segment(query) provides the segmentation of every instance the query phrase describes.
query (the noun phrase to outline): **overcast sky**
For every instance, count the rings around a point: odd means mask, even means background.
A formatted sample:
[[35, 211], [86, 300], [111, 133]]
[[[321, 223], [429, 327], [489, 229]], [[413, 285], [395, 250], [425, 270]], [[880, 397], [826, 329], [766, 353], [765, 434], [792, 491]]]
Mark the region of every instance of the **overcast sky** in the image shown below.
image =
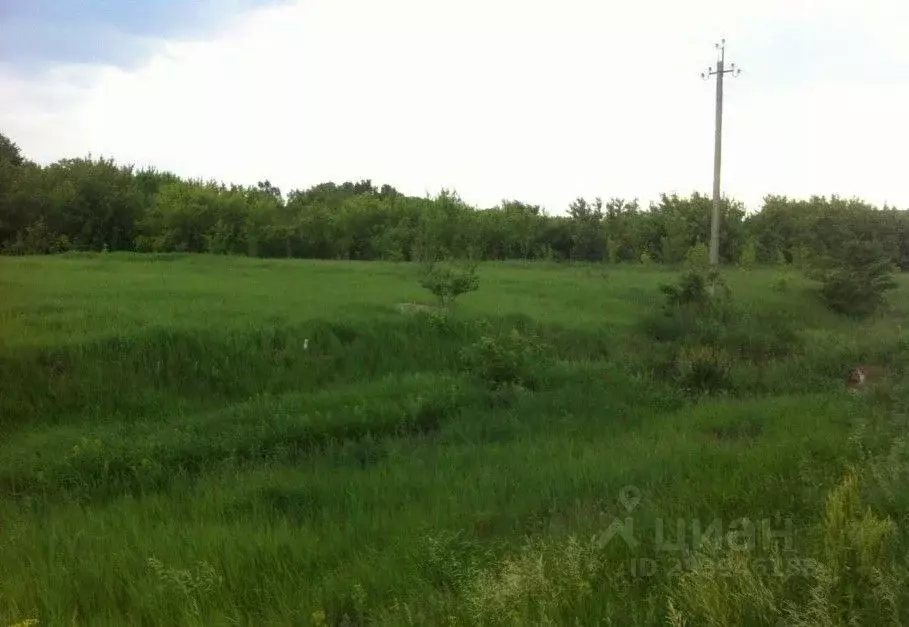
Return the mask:
[[368, 178], [416, 196], [453, 188], [472, 205], [491, 206], [508, 197], [538, 204], [560, 214], [576, 196], [654, 199], [662, 192], [711, 192], [713, 163], [714, 83], [702, 81], [698, 74], [715, 60], [714, 42], [727, 38], [727, 60], [743, 67], [740, 78], [727, 78], [724, 114], [723, 191], [756, 209], [767, 192], [799, 196], [839, 194], [909, 208], [909, 3], [905, 0], [763, 0], [759, 1], [667, 0], [247, 0], [0, 0], [0, 130], [18, 143], [28, 157], [41, 163], [90, 153], [191, 176], [248, 184], [267, 178], [286, 191], [323, 182]]

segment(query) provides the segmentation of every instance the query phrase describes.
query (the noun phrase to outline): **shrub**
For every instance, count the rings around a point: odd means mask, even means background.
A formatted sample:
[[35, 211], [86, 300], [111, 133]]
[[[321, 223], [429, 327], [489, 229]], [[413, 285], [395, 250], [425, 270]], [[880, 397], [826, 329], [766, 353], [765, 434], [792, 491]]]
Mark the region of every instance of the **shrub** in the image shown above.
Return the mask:
[[890, 575], [890, 547], [897, 530], [891, 519], [877, 517], [870, 511], [862, 507], [857, 478], [851, 474], [828, 496], [824, 526], [824, 566], [813, 591], [813, 597], [826, 600], [822, 607], [814, 609], [820, 624], [887, 624], [897, 608], [890, 607], [894, 600], [894, 582]]
[[693, 306], [699, 309], [707, 309], [714, 305], [718, 305], [729, 298], [730, 294], [728, 287], [719, 272], [715, 270], [711, 270], [705, 273], [697, 270], [689, 270], [682, 275], [676, 285], [661, 285], [660, 289], [665, 297], [664, 311], [670, 312], [679, 307]]
[[37, 222], [26, 227], [23, 232], [18, 233], [15, 240], [6, 244], [5, 253], [16, 255], [51, 254], [68, 251], [70, 247], [68, 236], [56, 234], [49, 229], [41, 217]]
[[876, 243], [854, 241], [848, 244], [841, 254], [827, 259], [823, 264], [818, 266], [818, 277], [822, 282], [821, 294], [828, 307], [834, 311], [851, 317], [862, 318], [871, 315], [885, 303], [885, 293], [896, 287], [892, 275], [892, 266], [880, 245]]
[[743, 311], [735, 306], [721, 275], [715, 271], [704, 273], [692, 270], [683, 274], [676, 285], [660, 286], [665, 298], [662, 310], [644, 318], [642, 322], [643, 331], [659, 345], [648, 349], [653, 357], [648, 368], [652, 373], [675, 382], [681, 388], [691, 393], [712, 392], [733, 389], [735, 384], [733, 373], [736, 359], [749, 363], [762, 363], [772, 358], [790, 355], [799, 344], [799, 339], [788, 320], [780, 315], [759, 314]]
[[699, 242], [689, 248], [686, 254], [685, 260], [686, 266], [689, 270], [702, 271], [706, 271], [709, 266], [709, 248], [704, 242]]
[[692, 392], [714, 392], [726, 389], [729, 385], [731, 366], [731, 361], [723, 349], [713, 346], [682, 347], [677, 359], [676, 366], [678, 383], [685, 389]]
[[757, 250], [755, 241], [753, 239], [749, 239], [742, 249], [739, 258], [739, 265], [742, 269], [749, 270], [753, 269], [755, 267], [757, 259]]
[[510, 385], [515, 385], [532, 388], [537, 384], [534, 371], [539, 365], [542, 354], [542, 348], [535, 338], [521, 333], [516, 329], [511, 329], [510, 333], [497, 335], [491, 334], [483, 335], [478, 341], [461, 350], [462, 366], [492, 388], [499, 388]]
[[433, 261], [424, 265], [420, 279], [420, 285], [436, 296], [442, 306], [451, 306], [457, 297], [469, 292], [477, 290], [479, 286], [479, 278], [477, 274], [477, 266], [475, 262], [455, 265], [451, 263], [437, 262]]
[[696, 272], [686, 272], [680, 279], [677, 285], [660, 285], [659, 288], [665, 297], [665, 309], [670, 310], [677, 307], [691, 305], [701, 307], [707, 304], [709, 297], [706, 280], [703, 274]]

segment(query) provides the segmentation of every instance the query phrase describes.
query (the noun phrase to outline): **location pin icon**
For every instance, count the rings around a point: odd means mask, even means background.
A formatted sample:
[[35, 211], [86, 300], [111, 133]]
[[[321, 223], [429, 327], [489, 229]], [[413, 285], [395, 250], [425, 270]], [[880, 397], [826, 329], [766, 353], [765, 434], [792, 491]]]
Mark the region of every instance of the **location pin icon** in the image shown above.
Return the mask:
[[619, 502], [624, 506], [628, 513], [632, 512], [640, 502], [642, 497], [641, 491], [635, 486], [630, 485], [622, 488], [619, 494]]

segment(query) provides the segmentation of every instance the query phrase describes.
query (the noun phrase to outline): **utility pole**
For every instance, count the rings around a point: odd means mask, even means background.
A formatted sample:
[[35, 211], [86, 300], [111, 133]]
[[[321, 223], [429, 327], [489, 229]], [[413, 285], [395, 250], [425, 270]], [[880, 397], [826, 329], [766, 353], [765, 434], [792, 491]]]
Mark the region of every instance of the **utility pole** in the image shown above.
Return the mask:
[[710, 265], [714, 267], [718, 266], [719, 256], [720, 188], [722, 127], [723, 89], [723, 78], [725, 73], [730, 73], [734, 76], [740, 75], [740, 69], [733, 62], [728, 69], [724, 67], [725, 45], [725, 38], [719, 44], [715, 44], [717, 52], [716, 69], [711, 68], [701, 74], [702, 78], [707, 81], [711, 75], [717, 77], [716, 90], [715, 152], [714, 157], [713, 200], [709, 254]]

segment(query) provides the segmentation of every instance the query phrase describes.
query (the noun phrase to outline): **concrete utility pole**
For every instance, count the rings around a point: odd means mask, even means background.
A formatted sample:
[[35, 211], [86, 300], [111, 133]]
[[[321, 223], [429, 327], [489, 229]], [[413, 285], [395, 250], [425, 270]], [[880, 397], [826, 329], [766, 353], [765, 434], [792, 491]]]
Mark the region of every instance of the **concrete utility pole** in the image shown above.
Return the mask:
[[715, 44], [717, 51], [717, 60], [716, 69], [709, 69], [700, 75], [705, 80], [714, 75], [717, 77], [716, 88], [716, 112], [715, 135], [714, 171], [713, 190], [713, 207], [711, 221], [711, 234], [709, 252], [710, 264], [715, 267], [718, 265], [719, 253], [720, 188], [721, 153], [722, 133], [723, 81], [724, 73], [730, 73], [734, 76], [740, 75], [740, 70], [733, 62], [728, 69], [724, 68], [725, 38], [719, 44]]

